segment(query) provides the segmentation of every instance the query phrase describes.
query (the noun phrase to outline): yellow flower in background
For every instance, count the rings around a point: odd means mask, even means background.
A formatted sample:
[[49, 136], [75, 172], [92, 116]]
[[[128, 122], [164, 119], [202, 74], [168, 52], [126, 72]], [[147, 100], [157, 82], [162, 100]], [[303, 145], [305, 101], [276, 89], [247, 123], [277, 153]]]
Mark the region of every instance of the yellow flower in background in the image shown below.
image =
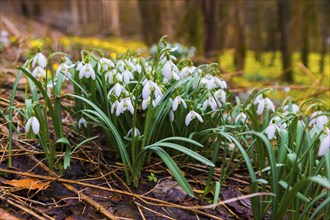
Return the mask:
[[29, 42], [29, 47], [32, 48], [39, 48], [43, 46], [43, 42], [42, 42], [38, 40], [32, 40], [30, 41]]
[[110, 55], [111, 58], [116, 58], [117, 57], [117, 53], [113, 52], [111, 52]]

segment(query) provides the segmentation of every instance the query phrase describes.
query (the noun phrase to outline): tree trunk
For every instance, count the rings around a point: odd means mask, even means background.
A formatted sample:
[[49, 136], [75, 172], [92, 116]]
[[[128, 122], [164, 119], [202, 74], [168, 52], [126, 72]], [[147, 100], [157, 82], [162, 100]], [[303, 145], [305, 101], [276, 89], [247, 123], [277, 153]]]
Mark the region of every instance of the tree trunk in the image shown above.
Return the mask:
[[243, 0], [237, 0], [234, 5], [235, 9], [234, 20], [234, 26], [236, 34], [235, 39], [235, 50], [234, 61], [236, 68], [237, 71], [244, 70], [244, 66], [246, 53], [245, 36], [244, 21], [244, 4]]
[[291, 1], [289, 0], [279, 0], [278, 3], [278, 10], [279, 16], [278, 14], [279, 22], [279, 27], [281, 35], [280, 45], [281, 49], [282, 57], [282, 67], [285, 72], [283, 79], [288, 82], [292, 82], [293, 81], [293, 77], [291, 67], [291, 61], [290, 40], [289, 38], [290, 34], [290, 30], [289, 25], [290, 27]]
[[198, 54], [203, 54], [204, 50], [204, 28], [202, 12], [200, 10], [200, 4], [201, 2], [197, 0], [186, 0], [186, 5], [185, 16], [183, 22], [185, 32], [182, 32], [182, 34], [186, 34], [186, 38], [189, 44], [192, 44], [196, 49]]
[[202, 8], [204, 20], [204, 53], [205, 57], [209, 58], [216, 54], [214, 54], [215, 46], [215, 41], [217, 38], [217, 27], [218, 21], [219, 5], [220, 1], [216, 0], [206, 0], [202, 1]]
[[142, 34], [146, 43], [150, 45], [157, 42], [160, 37], [160, 9], [159, 5], [160, 3], [159, 1], [155, 1], [139, 0], [139, 10], [141, 15], [142, 23]]

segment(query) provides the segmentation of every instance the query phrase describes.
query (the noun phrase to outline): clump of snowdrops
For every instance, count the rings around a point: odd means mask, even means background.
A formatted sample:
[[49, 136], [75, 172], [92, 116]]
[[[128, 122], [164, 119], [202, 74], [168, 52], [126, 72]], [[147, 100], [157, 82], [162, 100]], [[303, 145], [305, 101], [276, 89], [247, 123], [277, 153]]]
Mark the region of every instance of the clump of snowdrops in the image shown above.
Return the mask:
[[[23, 65], [14, 86], [8, 120], [12, 120], [14, 110], [19, 111], [26, 119], [26, 135], [31, 138], [37, 137], [44, 152], [49, 166], [53, 168], [56, 155], [61, 155], [61, 162], [66, 170], [70, 165], [70, 157], [80, 146], [97, 137], [100, 130], [104, 133], [108, 146], [117, 152], [123, 164], [127, 183], [138, 187], [142, 167], [150, 162], [151, 156], [157, 156], [162, 159], [180, 185], [189, 195], [193, 196], [193, 190], [176, 163], [172, 158], [179, 155], [182, 163], [192, 160], [200, 162], [209, 166], [209, 174], [205, 182], [204, 194], [214, 191], [214, 203], [218, 202], [222, 184], [243, 162], [247, 167], [251, 183], [251, 193], [262, 192], [272, 192], [272, 196], [252, 197], [251, 202], [254, 218], [261, 219], [268, 215], [277, 220], [286, 217], [329, 218], [330, 190], [330, 139], [328, 111], [322, 111], [322, 100], [312, 100], [298, 105], [287, 99], [276, 106], [270, 98], [271, 90], [265, 89], [253, 93], [243, 102], [229, 93], [226, 82], [222, 78], [216, 64], [201, 65], [197, 67], [188, 59], [177, 60], [171, 54], [172, 49], [162, 37], [153, 56], [145, 58], [129, 53], [119, 55], [116, 59], [108, 59], [99, 51], [81, 51], [81, 60], [74, 63], [64, 53], [54, 53], [46, 58], [42, 53], [38, 53]], [[75, 128], [88, 138], [73, 147], [63, 130], [62, 115], [63, 110], [69, 111], [76, 120], [72, 122]], [[23, 72], [28, 78], [25, 109], [17, 109], [13, 106], [18, 80]], [[63, 97], [71, 98], [76, 102], [72, 108], [60, 105]], [[68, 84], [73, 84], [72, 94], [62, 94], [62, 87]], [[57, 69], [52, 69], [54, 57], [62, 58]], [[220, 178], [214, 178], [214, 166], [221, 167]], [[10, 136], [15, 128], [10, 122]]]

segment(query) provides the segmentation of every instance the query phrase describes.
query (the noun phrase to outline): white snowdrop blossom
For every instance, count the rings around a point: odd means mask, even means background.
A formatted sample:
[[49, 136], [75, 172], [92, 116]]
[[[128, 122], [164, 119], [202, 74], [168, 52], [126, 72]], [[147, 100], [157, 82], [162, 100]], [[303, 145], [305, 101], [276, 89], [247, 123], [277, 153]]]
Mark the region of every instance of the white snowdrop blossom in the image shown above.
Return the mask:
[[46, 72], [42, 67], [38, 66], [32, 71], [32, 75], [36, 78], [40, 78], [42, 75], [45, 79], [46, 77]]
[[300, 110], [298, 105], [294, 104], [292, 104], [291, 107], [291, 112], [289, 109], [290, 106], [288, 105], [284, 106], [283, 111], [286, 113], [293, 112], [291, 113], [297, 114], [299, 111]]
[[142, 109], [145, 110], [147, 109], [151, 100], [151, 97], [149, 97], [145, 99], [142, 101]]
[[318, 156], [320, 157], [324, 155], [329, 151], [330, 147], [330, 130], [328, 129], [326, 129], [326, 133], [325, 137], [321, 140], [321, 142], [318, 152]]
[[192, 74], [196, 69], [196, 67], [194, 66], [185, 66], [184, 69], [183, 67], [179, 73], [180, 78], [184, 78], [188, 76], [192, 75]]
[[127, 110], [128, 110], [132, 113], [130, 114], [134, 114], [134, 110], [130, 97], [126, 97], [128, 98], [124, 98], [120, 101], [116, 110], [116, 116], [120, 116], [119, 115]]
[[326, 115], [321, 111], [317, 111], [315, 112], [311, 115], [311, 119], [309, 123], [309, 126], [316, 125], [317, 128], [321, 130], [323, 130], [324, 127], [328, 122], [329, 121]]
[[94, 81], [96, 77], [95, 74], [95, 72], [91, 64], [89, 63], [85, 64], [80, 70], [79, 75], [79, 79], [82, 79], [84, 77], [88, 78], [91, 77]]
[[[127, 136], [128, 137], [130, 137], [131, 132], [132, 134], [133, 135], [135, 136], [133, 137], [136, 137], [140, 135], [141, 134], [139, 130], [136, 128], [132, 128], [128, 131]], [[133, 130], [134, 130], [134, 134], [133, 134]]]
[[186, 102], [180, 97], [182, 96], [176, 96], [173, 101], [171, 99], [169, 100], [172, 101], [172, 109], [174, 111], [178, 110], [177, 109], [179, 104], [182, 104], [185, 109], [187, 109], [187, 107]]
[[82, 62], [79, 61], [77, 65], [77, 68], [76, 68], [79, 72], [85, 64], [86, 63]]
[[124, 83], [127, 84], [131, 81], [130, 80], [134, 79], [133, 75], [130, 71], [126, 70], [124, 70], [122, 74], [123, 80], [124, 78]]
[[122, 93], [126, 95], [128, 95], [128, 92], [127, 91], [121, 84], [117, 83], [109, 90], [108, 95], [109, 98], [111, 94], [113, 94], [118, 97], [120, 97], [120, 96]]
[[222, 89], [217, 90], [214, 94], [215, 98], [217, 99], [221, 98], [220, 99], [222, 103], [226, 103], [226, 92]]
[[192, 110], [193, 111], [190, 111], [187, 115], [185, 119], [185, 123], [187, 127], [193, 119], [194, 120], [196, 117], [202, 124], [203, 122], [203, 120], [201, 116], [196, 112]]
[[257, 111], [258, 115], [261, 115], [263, 112], [265, 108], [272, 111], [273, 112], [275, 112], [275, 108], [273, 103], [268, 97], [264, 98], [262, 95], [258, 95], [255, 100], [254, 102], [258, 104]]
[[114, 84], [116, 82], [122, 82], [123, 80], [123, 76], [121, 74], [117, 73], [117, 71], [118, 70], [114, 69], [113, 70], [106, 72], [105, 76], [105, 80], [109, 82], [110, 85]]
[[102, 71], [101, 70], [101, 66], [103, 67], [103, 71], [107, 71], [111, 69], [109, 68], [113, 68], [115, 67], [113, 62], [109, 59], [103, 57], [99, 60], [100, 64], [99, 66], [98, 64], [98, 72]]
[[116, 108], [117, 110], [119, 103], [117, 99], [111, 106], [111, 114], [113, 114], [115, 110]]
[[32, 67], [35, 67], [37, 65], [41, 67], [41, 68], [45, 68], [47, 65], [47, 60], [45, 56], [41, 53], [37, 53], [33, 59], [32, 62]]
[[153, 107], [157, 106], [159, 104], [162, 97], [163, 96], [159, 96], [155, 97], [155, 98], [152, 102]]
[[65, 75], [63, 77], [63, 81], [65, 80], [69, 80], [67, 79], [71, 78], [70, 68], [74, 67], [75, 65], [76, 64], [68, 65], [64, 63], [61, 63], [57, 69], [56, 72], [56, 77], [58, 78], [60, 75], [61, 74]]
[[162, 73], [164, 77], [164, 82], [168, 82], [170, 79], [174, 78], [175, 80], [179, 80], [180, 78], [178, 74], [179, 72], [176, 66], [171, 60], [167, 60], [164, 65], [162, 71]]
[[35, 116], [32, 116], [27, 122], [25, 127], [25, 131], [28, 133], [30, 129], [31, 126], [32, 128], [33, 133], [37, 135], [39, 132], [40, 128], [40, 124], [38, 120]]
[[242, 112], [240, 113], [236, 116], [235, 121], [236, 125], [240, 120], [242, 123], [246, 123], [245, 122], [247, 118], [246, 114]]
[[206, 110], [209, 105], [214, 112], [218, 107], [216, 100], [211, 96], [203, 102], [203, 105], [202, 110], [204, 111]]
[[202, 78], [201, 83], [205, 84], [205, 85], [207, 89], [208, 90], [212, 90], [212, 89], [220, 87], [222, 89], [226, 89], [227, 87], [227, 83], [222, 79], [217, 78], [219, 77], [213, 76], [208, 74], [207, 76], [206, 74], [206, 76]]
[[216, 77], [215, 78], [216, 83], [221, 87], [219, 88], [226, 89], [227, 89], [227, 82], [226, 84], [225, 80], [221, 79], [223, 78], [220, 79]]
[[116, 67], [116, 68], [119, 72], [123, 72], [124, 71], [125, 63], [123, 60], [119, 60], [118, 62], [117, 60]]
[[270, 141], [271, 140], [275, 137], [275, 132], [277, 131], [279, 133], [281, 129], [280, 128], [277, 124], [277, 123], [280, 119], [280, 117], [274, 117], [270, 122], [268, 126], [265, 131], [265, 133]]
[[152, 91], [155, 91], [155, 97], [160, 96], [162, 96], [162, 93], [160, 88], [157, 84], [150, 80], [145, 80], [143, 83], [142, 95], [143, 99], [147, 99], [151, 94]]
[[87, 128], [87, 121], [83, 118], [85, 117], [81, 117], [79, 121], [78, 122], [78, 128], [81, 129], [83, 127]]

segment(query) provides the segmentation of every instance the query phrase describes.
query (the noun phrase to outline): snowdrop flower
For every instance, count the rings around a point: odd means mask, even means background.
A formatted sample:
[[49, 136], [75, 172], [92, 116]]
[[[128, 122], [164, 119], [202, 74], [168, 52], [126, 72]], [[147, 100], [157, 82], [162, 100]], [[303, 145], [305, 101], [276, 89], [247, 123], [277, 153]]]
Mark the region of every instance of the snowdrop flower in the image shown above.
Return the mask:
[[99, 66], [98, 64], [98, 72], [102, 71], [101, 70], [101, 66], [103, 67], [103, 71], [108, 71], [109, 69], [114, 67], [114, 63], [109, 59], [103, 57], [99, 60], [100, 64]]
[[65, 75], [63, 77], [63, 81], [65, 80], [69, 80], [67, 79], [71, 78], [71, 74], [69, 70], [71, 68], [75, 66], [75, 64], [70, 65], [68, 66], [67, 64], [63, 63], [61, 63], [57, 69], [56, 72], [56, 77], [59, 77], [60, 73], [61, 74]]
[[162, 96], [162, 93], [160, 88], [157, 84], [150, 80], [145, 80], [143, 83], [144, 86], [142, 90], [142, 95], [143, 99], [147, 99], [151, 94], [152, 91], [155, 91], [155, 97], [160, 96]]
[[122, 74], [123, 80], [124, 78], [124, 83], [127, 84], [131, 81], [130, 80], [134, 79], [133, 75], [130, 71], [126, 70], [124, 70]]
[[105, 75], [105, 80], [107, 80], [111, 86], [113, 84], [116, 82], [122, 82], [123, 80], [123, 76], [121, 74], [117, 73], [116, 69], [112, 69], [114, 70], [108, 71]]
[[42, 68], [39, 66], [38, 66], [32, 71], [32, 75], [36, 78], [40, 78], [42, 75], [45, 79], [46, 77], [46, 71]]
[[141, 134], [139, 130], [136, 128], [132, 128], [128, 131], [127, 136], [128, 137], [130, 137], [131, 132], [133, 136], [133, 129], [134, 131], [134, 137], [136, 137], [140, 135]]
[[214, 95], [217, 100], [219, 97], [222, 103], [226, 103], [226, 92], [222, 89], [217, 90], [214, 94]]
[[236, 116], [235, 121], [236, 125], [240, 120], [242, 123], [246, 123], [245, 122], [247, 118], [246, 114], [242, 112], [240, 113]]
[[263, 112], [266, 106], [267, 109], [273, 111], [271, 112], [275, 112], [275, 108], [273, 103], [268, 97], [264, 98], [264, 97], [259, 95], [259, 97], [258, 95], [255, 101], [255, 103], [258, 103], [258, 106], [257, 111], [258, 115], [261, 115]]
[[275, 132], [277, 131], [279, 133], [281, 129], [280, 128], [276, 123], [280, 120], [280, 117], [274, 117], [270, 122], [269, 126], [266, 128], [265, 133], [270, 141], [271, 140], [275, 137]]
[[116, 69], [120, 72], [123, 72], [124, 70], [125, 65], [124, 61], [120, 60], [119, 60], [116, 65]]
[[185, 123], [187, 127], [193, 119], [194, 120], [196, 117], [202, 124], [203, 122], [203, 120], [201, 116], [196, 112], [192, 110], [193, 111], [190, 111], [187, 115], [185, 119]]
[[32, 67], [35, 67], [36, 65], [36, 64], [42, 68], [45, 68], [47, 65], [47, 60], [45, 56], [41, 53], [37, 53], [33, 59], [32, 62]]
[[309, 126], [316, 125], [317, 128], [321, 130], [323, 130], [324, 127], [328, 122], [329, 121], [326, 115], [321, 111], [317, 111], [315, 112], [311, 115], [311, 119], [309, 123]]
[[204, 111], [206, 110], [209, 105], [214, 112], [216, 110], [218, 106], [217, 103], [213, 97], [212, 96], [210, 97], [204, 101], [202, 109]]
[[142, 108], [143, 110], [147, 109], [151, 100], [151, 97], [147, 97], [149, 98], [143, 100], [142, 103]]
[[79, 72], [85, 64], [84, 62], [78, 62], [76, 70], [77, 69]]
[[[292, 109], [290, 111], [291, 112], [295, 114], [297, 114], [299, 111], [300, 110], [298, 105], [294, 104], [291, 105]], [[283, 110], [285, 113], [289, 113], [289, 108], [291, 106], [287, 105], [285, 106], [284, 106]]]
[[171, 100], [169, 101], [172, 101], [172, 110], [175, 111], [177, 110], [179, 104], [182, 104], [185, 109], [187, 109], [187, 106], [185, 102], [180, 96], [176, 96], [173, 101]]
[[192, 66], [188, 67], [190, 66], [184, 66], [186, 67], [182, 68], [179, 74], [180, 78], [182, 78], [186, 77], [190, 75], [195, 71], [196, 67]]
[[134, 114], [134, 110], [130, 97], [126, 97], [128, 98], [124, 98], [120, 101], [116, 110], [116, 116], [118, 116], [125, 111], [128, 110], [132, 113], [130, 114]]
[[157, 106], [159, 104], [162, 97], [163, 96], [159, 96], [155, 97], [155, 98], [152, 102], [153, 107]]
[[94, 81], [96, 77], [95, 74], [94, 70], [91, 64], [89, 63], [85, 64], [80, 70], [79, 75], [79, 79], [82, 79], [84, 77], [88, 78], [91, 77]]
[[78, 122], [78, 128], [81, 129], [82, 127], [82, 126], [86, 128], [87, 128], [87, 122], [82, 116]]
[[216, 88], [216, 86], [215, 82], [213, 78], [209, 79], [208, 80], [205, 76], [203, 79], [202, 77], [201, 83], [205, 84], [205, 85], [208, 91], [209, 90], [213, 90], [211, 89]]
[[117, 96], [118, 97], [123, 93], [127, 95], [128, 95], [128, 93], [124, 87], [118, 83], [116, 83], [110, 90], [108, 93], [108, 97], [110, 97], [110, 95], [114, 93], [116, 97]]
[[171, 60], [167, 60], [164, 65], [162, 71], [162, 73], [164, 77], [164, 81], [166, 82], [170, 80], [172, 78], [176, 79], [174, 80], [179, 80], [180, 78], [178, 74], [179, 71], [178, 70], [176, 66]]
[[225, 80], [221, 79], [223, 78], [220, 79], [216, 77], [213, 78], [215, 78], [215, 82], [221, 87], [219, 88], [226, 89], [227, 89], [227, 82], [226, 84]]
[[25, 131], [28, 133], [30, 129], [31, 126], [32, 128], [33, 133], [37, 135], [39, 132], [40, 128], [40, 124], [38, 120], [35, 116], [32, 116], [27, 122], [25, 127]]
[[318, 152], [318, 156], [320, 157], [324, 155], [329, 151], [330, 147], [330, 132], [328, 128], [326, 130], [327, 135], [326, 133], [326, 136], [322, 139]]
[[115, 109], [117, 109], [119, 104], [118, 100], [116, 100], [111, 106], [111, 114], [113, 114]]

